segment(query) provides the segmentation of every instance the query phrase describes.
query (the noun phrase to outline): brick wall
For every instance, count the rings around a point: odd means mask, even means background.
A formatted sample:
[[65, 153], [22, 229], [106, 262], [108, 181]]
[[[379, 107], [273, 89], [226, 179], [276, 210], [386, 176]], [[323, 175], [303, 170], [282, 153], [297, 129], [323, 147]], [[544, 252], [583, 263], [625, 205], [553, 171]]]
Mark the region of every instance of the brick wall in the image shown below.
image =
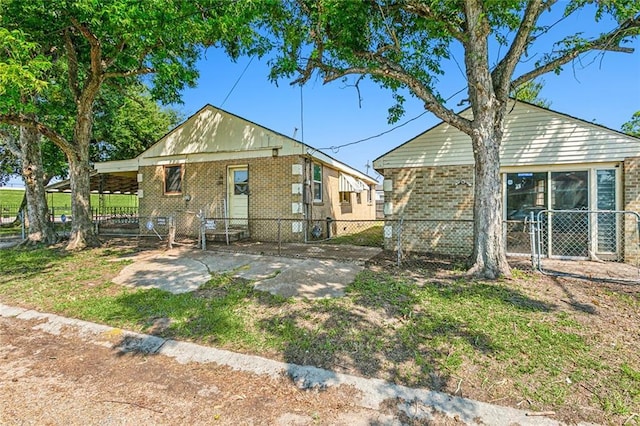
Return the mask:
[[[624, 173], [623, 177], [624, 195], [623, 205], [625, 210], [629, 211], [640, 212], [640, 157], [624, 159]], [[625, 224], [624, 235], [625, 247], [624, 258], [625, 262], [636, 264], [640, 261], [640, 255], [638, 245], [639, 231], [636, 217], [628, 214], [625, 217]]]
[[[294, 193], [294, 185], [302, 190], [304, 181], [304, 159], [299, 156], [280, 156], [259, 158], [183, 164], [182, 194], [164, 194], [163, 166], [146, 166], [139, 169], [144, 178], [140, 186], [144, 196], [138, 201], [141, 218], [174, 216], [176, 223], [176, 234], [197, 237], [200, 223], [196, 215], [202, 210], [206, 217], [224, 217], [223, 203], [227, 195], [228, 166], [247, 166], [249, 177], [249, 197], [248, 201], [249, 233], [252, 239], [267, 241], [277, 241], [279, 231], [282, 241], [303, 241], [303, 196], [300, 190]], [[338, 183], [339, 171], [324, 166], [323, 171], [323, 203], [313, 203], [311, 210], [311, 218], [323, 221], [327, 218], [357, 220], [375, 218], [375, 203], [367, 203], [366, 192], [361, 194], [361, 203], [357, 203], [356, 195], [352, 194], [352, 210], [346, 213], [339, 202]], [[294, 164], [301, 168], [303, 174], [294, 174], [293, 169]], [[284, 219], [279, 230], [276, 219]], [[158, 227], [158, 232], [162, 234], [166, 227]]]
[[[249, 218], [267, 218], [271, 219], [303, 217], [292, 213], [292, 203], [302, 203], [302, 194], [292, 194], [292, 183], [302, 183], [302, 175], [292, 175], [292, 165], [301, 163], [300, 157], [295, 156], [235, 160], [184, 164], [182, 194], [164, 194], [162, 166], [147, 166], [140, 169], [144, 181], [139, 185], [143, 190], [143, 197], [139, 201], [140, 217], [163, 216], [173, 216], [176, 220], [176, 234], [197, 235], [199, 231], [199, 221], [195, 215], [202, 210], [207, 217], [224, 217], [224, 201], [227, 195], [228, 166], [247, 166], [249, 175], [249, 191], [248, 210]], [[260, 226], [257, 222], [250, 231], [251, 237], [258, 238], [267, 231], [272, 235], [277, 232], [276, 225]], [[190, 197], [187, 202], [185, 196]]]
[[[473, 166], [443, 166], [435, 167], [396, 169], [384, 169], [385, 181], [392, 181], [392, 191], [385, 191], [385, 203], [389, 203], [386, 218], [396, 220], [404, 219], [402, 234], [402, 246], [417, 251], [466, 256], [472, 252], [473, 236], [473, 187], [474, 171]], [[394, 237], [385, 239], [385, 248], [394, 249], [398, 242]], [[420, 222], [411, 222], [418, 218]]]

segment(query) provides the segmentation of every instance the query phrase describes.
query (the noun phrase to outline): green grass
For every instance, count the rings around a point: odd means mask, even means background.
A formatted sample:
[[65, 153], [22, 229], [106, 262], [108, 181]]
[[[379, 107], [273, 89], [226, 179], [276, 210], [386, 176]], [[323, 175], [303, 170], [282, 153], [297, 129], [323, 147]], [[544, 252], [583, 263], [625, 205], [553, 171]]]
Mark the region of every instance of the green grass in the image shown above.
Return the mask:
[[[115, 194], [104, 195], [105, 205], [109, 207], [136, 207], [138, 199], [135, 195]], [[19, 206], [22, 201], [24, 191], [12, 189], [0, 189], [0, 207], [5, 206]], [[71, 204], [71, 193], [50, 193], [46, 196], [50, 207], [59, 208], [70, 208]], [[96, 208], [99, 204], [99, 194], [91, 194], [91, 204]]]
[[[3, 250], [0, 257], [0, 302], [145, 332], [160, 318], [171, 320], [161, 335], [269, 357], [293, 363], [347, 371], [353, 374], [377, 377], [410, 386], [421, 386], [453, 392], [460, 380], [488, 400], [529, 401], [527, 407], [539, 410], [561, 410], [576, 404], [575, 395], [586, 393], [589, 399], [578, 404], [589, 404], [588, 413], [601, 413], [593, 417], [579, 419], [599, 422], [623, 420], [640, 408], [640, 365], [632, 358], [606, 347], [590, 336], [590, 329], [580, 320], [582, 313], [559, 310], [554, 303], [526, 294], [522, 289], [507, 282], [487, 283], [456, 279], [441, 281], [367, 270], [359, 274], [343, 299], [292, 300], [255, 291], [251, 282], [223, 274], [216, 274], [196, 292], [176, 295], [155, 289], [139, 290], [114, 285], [111, 280], [129, 261], [119, 257], [128, 251], [116, 249], [97, 249], [76, 253], [43, 248], [29, 251]], [[536, 276], [526, 276], [525, 287], [535, 284]]]
[[334, 237], [327, 241], [329, 244], [345, 244], [361, 246], [382, 247], [384, 242], [383, 237], [383, 224], [372, 226], [358, 232], [351, 233]]

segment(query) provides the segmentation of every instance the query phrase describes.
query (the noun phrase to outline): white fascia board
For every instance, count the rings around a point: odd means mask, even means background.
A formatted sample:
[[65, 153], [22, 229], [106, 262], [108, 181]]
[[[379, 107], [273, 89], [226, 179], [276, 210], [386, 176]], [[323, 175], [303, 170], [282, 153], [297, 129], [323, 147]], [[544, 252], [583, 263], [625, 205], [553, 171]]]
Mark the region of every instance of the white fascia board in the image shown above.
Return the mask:
[[350, 175], [355, 176], [366, 182], [370, 184], [378, 184], [377, 180], [355, 169], [350, 167], [345, 164], [340, 162], [321, 152], [315, 151], [311, 148], [307, 147], [307, 153], [312, 157], [325, 164]]
[[587, 170], [593, 168], [614, 168], [619, 167], [623, 164], [620, 162], [583, 162], [579, 163], [566, 163], [556, 164], [534, 165], [502, 166], [500, 168], [500, 173], [514, 173], [526, 171], [526, 172], [571, 171], [578, 171]]
[[196, 163], [218, 161], [246, 159], [247, 158], [264, 158], [273, 156], [273, 149], [279, 149], [282, 147], [271, 146], [271, 147], [248, 150], [227, 151], [180, 154], [168, 156], [164, 156], [144, 157], [140, 158], [140, 166], [147, 166], [173, 164]]
[[99, 173], [129, 172], [134, 172], [138, 171], [139, 164], [137, 158], [133, 158], [135, 159], [112, 161], [95, 163], [93, 168]]

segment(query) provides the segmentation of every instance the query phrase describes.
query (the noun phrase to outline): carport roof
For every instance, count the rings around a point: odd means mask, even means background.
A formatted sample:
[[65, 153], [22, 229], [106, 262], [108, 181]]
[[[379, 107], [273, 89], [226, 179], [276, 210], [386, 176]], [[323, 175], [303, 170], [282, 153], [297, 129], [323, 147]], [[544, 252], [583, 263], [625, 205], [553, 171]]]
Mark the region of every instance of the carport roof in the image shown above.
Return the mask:
[[[138, 191], [137, 173], [133, 171], [114, 173], [100, 173], [93, 171], [90, 175], [90, 191], [100, 193], [115, 193], [132, 194]], [[47, 192], [70, 192], [70, 181], [68, 179], [51, 185], [46, 188]]]

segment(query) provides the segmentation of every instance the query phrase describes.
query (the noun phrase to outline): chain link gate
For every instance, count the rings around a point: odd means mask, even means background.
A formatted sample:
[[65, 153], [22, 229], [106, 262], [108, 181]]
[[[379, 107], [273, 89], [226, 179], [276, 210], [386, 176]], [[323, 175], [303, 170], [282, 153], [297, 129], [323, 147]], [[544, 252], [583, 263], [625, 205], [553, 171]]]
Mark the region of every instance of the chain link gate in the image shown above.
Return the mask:
[[632, 211], [574, 210], [543, 210], [535, 214], [531, 213], [529, 218], [531, 243], [532, 262], [534, 268], [547, 275], [566, 276], [595, 280], [640, 283], [640, 214]]

